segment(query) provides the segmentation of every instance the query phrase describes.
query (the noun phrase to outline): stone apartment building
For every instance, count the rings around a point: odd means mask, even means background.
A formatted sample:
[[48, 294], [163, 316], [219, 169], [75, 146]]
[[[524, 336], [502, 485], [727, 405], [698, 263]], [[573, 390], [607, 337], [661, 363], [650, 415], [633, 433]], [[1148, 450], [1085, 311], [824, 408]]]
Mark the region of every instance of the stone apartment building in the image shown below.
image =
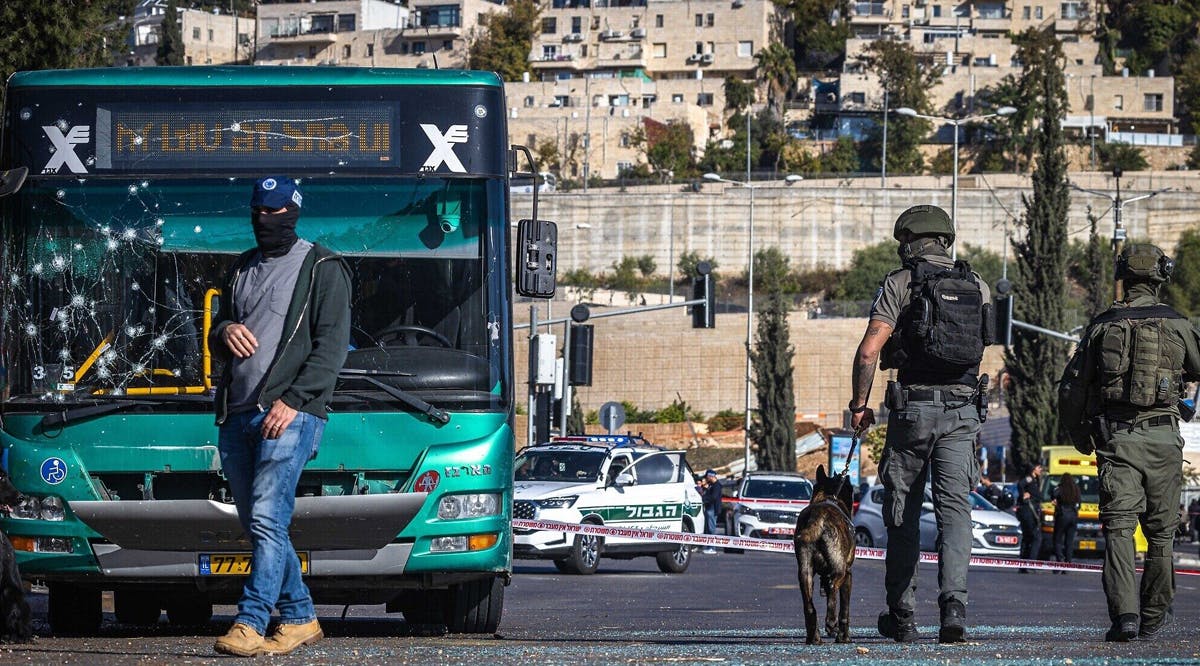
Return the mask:
[[[256, 23], [254, 19], [214, 11], [210, 12], [178, 8], [185, 64], [190, 65], [250, 63], [253, 57], [252, 42]], [[142, 0], [134, 6], [126, 55], [119, 63], [129, 66], [153, 66], [162, 36], [162, 24], [167, 4], [166, 0]]]
[[639, 162], [638, 152], [629, 141], [630, 134], [646, 122], [685, 122], [691, 127], [697, 154], [723, 126], [725, 104], [723, 84], [726, 75], [745, 80], [755, 79], [756, 54], [771, 41], [785, 39], [785, 23], [777, 5], [769, 0], [553, 0], [544, 7], [531, 50], [526, 81], [507, 85], [510, 131], [515, 141], [552, 140], [558, 145], [564, 176], [614, 178]]
[[961, 116], [981, 112], [977, 102], [979, 91], [1023, 70], [1010, 35], [1032, 27], [1053, 27], [1064, 48], [1070, 114], [1063, 124], [1071, 131], [1085, 136], [1090, 132], [1106, 139], [1111, 133], [1172, 134], [1177, 130], [1174, 118], [1174, 80], [1151, 72], [1124, 72], [1118, 76], [1105, 76], [1098, 60], [1099, 46], [1093, 37], [1097, 16], [1094, 3], [1089, 0], [970, 0], [963, 2], [931, 0], [887, 0], [853, 2], [850, 20], [854, 35], [847, 43], [847, 57], [840, 77], [840, 94], [817, 96], [816, 111], [837, 113], [839, 130], [856, 134], [877, 121], [885, 104], [877, 76], [867, 70], [860, 57], [871, 42], [882, 38], [909, 41], [920, 58], [941, 68], [942, 79], [930, 92], [936, 114]]

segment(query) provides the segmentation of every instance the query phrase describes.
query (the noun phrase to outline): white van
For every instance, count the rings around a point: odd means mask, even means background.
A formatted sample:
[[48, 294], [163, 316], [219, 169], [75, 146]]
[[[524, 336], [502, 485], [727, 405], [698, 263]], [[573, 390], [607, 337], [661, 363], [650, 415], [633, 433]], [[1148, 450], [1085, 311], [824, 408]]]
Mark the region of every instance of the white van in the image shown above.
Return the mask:
[[[514, 194], [531, 194], [533, 191], [533, 179], [530, 177], [512, 177], [510, 180], [510, 192]], [[555, 192], [557, 188], [557, 178], [554, 174], [547, 172], [542, 172], [538, 174], [538, 193]]]

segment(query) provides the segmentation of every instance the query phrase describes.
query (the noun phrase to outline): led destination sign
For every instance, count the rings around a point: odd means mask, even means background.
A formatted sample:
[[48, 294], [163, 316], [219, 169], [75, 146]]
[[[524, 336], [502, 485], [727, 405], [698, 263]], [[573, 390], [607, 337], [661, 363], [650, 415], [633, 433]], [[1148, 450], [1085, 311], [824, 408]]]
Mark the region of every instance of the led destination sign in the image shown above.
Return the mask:
[[152, 107], [132, 104], [110, 104], [96, 107], [95, 164], [96, 171], [191, 171], [213, 169], [394, 168], [398, 160], [392, 106], [384, 104], [349, 105], [301, 103], [224, 103], [219, 105], [186, 103]]

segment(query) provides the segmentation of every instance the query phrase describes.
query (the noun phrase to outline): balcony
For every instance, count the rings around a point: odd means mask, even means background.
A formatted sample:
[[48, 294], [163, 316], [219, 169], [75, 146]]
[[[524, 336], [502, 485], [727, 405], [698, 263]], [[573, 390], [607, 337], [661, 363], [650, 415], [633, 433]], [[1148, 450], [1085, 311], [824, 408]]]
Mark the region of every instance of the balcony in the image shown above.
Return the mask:
[[598, 54], [596, 66], [601, 67], [621, 68], [638, 67], [647, 67], [646, 60], [645, 51], [639, 48]]
[[460, 24], [439, 24], [433, 23], [428, 25], [420, 25], [410, 26], [405, 29], [404, 34], [407, 37], [412, 37], [423, 36], [427, 37], [456, 38], [463, 36], [463, 30]]
[[554, 55], [539, 55], [537, 58], [531, 59], [530, 64], [534, 69], [550, 69], [559, 70], [563, 69], [578, 70], [585, 69], [586, 62], [577, 59], [571, 54], [558, 54]]
[[324, 45], [335, 44], [338, 40], [338, 35], [336, 32], [323, 30], [315, 31], [285, 31], [281, 30], [275, 34], [270, 36], [270, 41], [283, 44], [301, 44]]
[[887, 4], [875, 2], [856, 2], [852, 4], [850, 14], [850, 21], [852, 25], [871, 24], [883, 24], [890, 23], [892, 18], [892, 10]]
[[1012, 17], [1011, 12], [1006, 11], [1004, 12], [997, 12], [981, 13], [975, 16], [971, 22], [971, 27], [976, 30], [992, 32], [1002, 31], [1006, 32], [1012, 29]]

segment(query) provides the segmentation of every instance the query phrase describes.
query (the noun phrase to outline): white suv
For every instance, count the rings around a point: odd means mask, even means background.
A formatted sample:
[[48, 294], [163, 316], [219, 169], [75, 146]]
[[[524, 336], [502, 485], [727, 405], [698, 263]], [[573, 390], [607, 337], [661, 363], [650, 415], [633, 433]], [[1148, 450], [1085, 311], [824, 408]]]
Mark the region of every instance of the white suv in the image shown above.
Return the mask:
[[726, 516], [725, 526], [726, 534], [733, 536], [772, 539], [792, 539], [798, 515], [810, 502], [812, 495], [813, 486], [803, 475], [783, 472], [760, 473], [750, 472], [742, 481], [735, 496], [725, 500], [731, 507]]
[[[532, 519], [696, 533], [703, 532], [702, 502], [683, 451], [665, 450], [652, 446], [638, 436], [588, 436], [554, 438], [550, 442], [522, 449], [515, 460], [513, 518]], [[514, 557], [521, 559], [551, 559], [563, 573], [591, 574], [597, 570], [600, 556], [618, 559], [652, 555], [663, 573], [682, 573], [689, 565], [692, 546], [629, 539], [514, 528]]]

